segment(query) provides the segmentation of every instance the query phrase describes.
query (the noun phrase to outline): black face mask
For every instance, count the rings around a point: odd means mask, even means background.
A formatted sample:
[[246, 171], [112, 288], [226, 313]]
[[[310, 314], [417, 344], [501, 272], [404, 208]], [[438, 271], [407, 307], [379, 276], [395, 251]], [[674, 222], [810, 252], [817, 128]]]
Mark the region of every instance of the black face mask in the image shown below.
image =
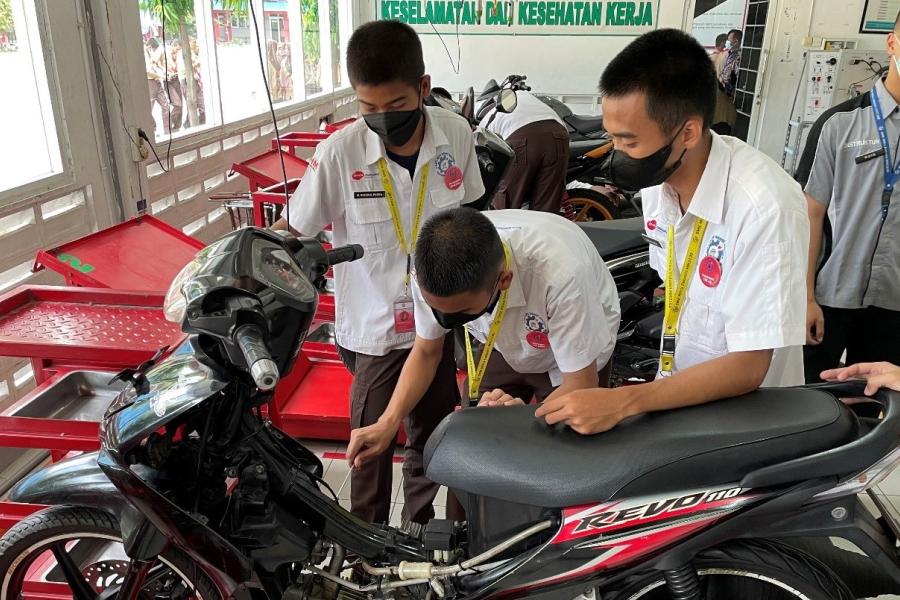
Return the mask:
[[445, 329], [451, 330], [476, 320], [484, 314], [493, 312], [500, 298], [501, 292], [495, 290], [495, 293], [487, 306], [480, 313], [466, 313], [462, 312], [452, 313], [444, 313], [432, 308], [434, 316], [439, 325]]
[[628, 191], [637, 191], [642, 189], [659, 185], [668, 179], [681, 165], [686, 149], [682, 153], [678, 160], [669, 167], [665, 166], [671, 154], [674, 140], [684, 126], [684, 123], [676, 133], [672, 140], [658, 151], [646, 157], [638, 159], [633, 158], [622, 152], [613, 150], [609, 166], [610, 179], [616, 187]]
[[394, 111], [366, 114], [363, 117], [368, 127], [380, 137], [386, 145], [393, 147], [403, 146], [409, 141], [415, 132], [423, 113], [420, 106], [413, 110]]

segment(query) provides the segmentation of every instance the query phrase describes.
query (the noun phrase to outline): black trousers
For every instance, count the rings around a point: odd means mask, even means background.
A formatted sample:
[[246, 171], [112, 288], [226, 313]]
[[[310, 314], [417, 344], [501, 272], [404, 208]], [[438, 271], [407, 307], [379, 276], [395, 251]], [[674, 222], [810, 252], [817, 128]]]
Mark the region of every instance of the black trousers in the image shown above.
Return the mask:
[[804, 348], [805, 377], [807, 383], [816, 383], [821, 381], [819, 375], [824, 370], [838, 367], [842, 355], [846, 349], [848, 365], [863, 362], [887, 361], [900, 365], [900, 312], [873, 307], [858, 309], [841, 309], [822, 306], [825, 326], [825, 335], [821, 344]]

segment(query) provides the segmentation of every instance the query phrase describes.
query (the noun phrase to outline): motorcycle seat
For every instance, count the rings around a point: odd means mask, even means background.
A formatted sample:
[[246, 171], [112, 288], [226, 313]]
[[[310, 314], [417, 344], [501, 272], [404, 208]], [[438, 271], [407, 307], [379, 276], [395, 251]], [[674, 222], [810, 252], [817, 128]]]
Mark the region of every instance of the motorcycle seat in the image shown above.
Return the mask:
[[581, 222], [577, 223], [588, 236], [604, 260], [608, 260], [619, 255], [637, 250], [647, 249], [648, 243], [643, 239], [644, 229], [642, 218], [635, 217], [626, 219], [618, 219], [611, 221]]
[[576, 131], [582, 134], [589, 134], [603, 131], [603, 122], [601, 116], [593, 115], [586, 115], [573, 114], [563, 117], [563, 120]]
[[705, 405], [642, 415], [624, 421], [606, 433], [584, 437], [565, 426], [550, 426], [534, 416], [535, 406], [466, 409], [447, 416], [431, 436], [425, 448], [426, 477], [453, 490], [530, 506], [560, 508], [625, 498], [679, 492], [738, 483], [747, 474], [761, 468], [835, 448], [856, 439], [861, 433], [855, 416], [833, 394], [820, 390], [797, 388], [771, 388]]

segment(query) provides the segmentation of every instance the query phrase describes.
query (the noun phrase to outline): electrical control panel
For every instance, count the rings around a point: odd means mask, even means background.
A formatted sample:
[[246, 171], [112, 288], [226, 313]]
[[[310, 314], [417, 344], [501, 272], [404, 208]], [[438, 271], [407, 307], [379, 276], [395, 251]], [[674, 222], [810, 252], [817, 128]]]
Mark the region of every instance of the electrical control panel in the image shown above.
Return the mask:
[[805, 122], [813, 122], [824, 112], [833, 106], [850, 98], [867, 92], [877, 79], [879, 71], [890, 65], [886, 52], [858, 50], [837, 50], [835, 51], [813, 51], [809, 54], [805, 78], [805, 98], [801, 118]]

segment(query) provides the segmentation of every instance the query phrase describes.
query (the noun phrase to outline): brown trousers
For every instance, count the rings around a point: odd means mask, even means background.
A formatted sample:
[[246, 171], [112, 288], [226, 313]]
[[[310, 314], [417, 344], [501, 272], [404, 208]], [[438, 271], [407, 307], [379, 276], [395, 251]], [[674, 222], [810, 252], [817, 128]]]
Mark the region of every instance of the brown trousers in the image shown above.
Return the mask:
[[[424, 476], [423, 451], [428, 438], [444, 417], [451, 413], [459, 402], [452, 336], [447, 336], [444, 353], [433, 381], [423, 397], [403, 423], [407, 438], [403, 466], [404, 520], [425, 524], [434, 516], [433, 502], [439, 487]], [[354, 375], [350, 393], [351, 407], [351, 427], [354, 429], [374, 424], [387, 407], [410, 350], [394, 350], [383, 356], [371, 356], [340, 349], [342, 359]], [[392, 447], [384, 453], [361, 468], [351, 471], [351, 512], [364, 520], [374, 523], [388, 523], [391, 503], [393, 451]], [[452, 511], [448, 493], [448, 514]]]
[[498, 209], [518, 209], [526, 205], [531, 210], [559, 213], [565, 188], [569, 156], [569, 136], [565, 127], [552, 119], [528, 124], [515, 131], [506, 140], [515, 152], [515, 159], [499, 184], [492, 205]]

